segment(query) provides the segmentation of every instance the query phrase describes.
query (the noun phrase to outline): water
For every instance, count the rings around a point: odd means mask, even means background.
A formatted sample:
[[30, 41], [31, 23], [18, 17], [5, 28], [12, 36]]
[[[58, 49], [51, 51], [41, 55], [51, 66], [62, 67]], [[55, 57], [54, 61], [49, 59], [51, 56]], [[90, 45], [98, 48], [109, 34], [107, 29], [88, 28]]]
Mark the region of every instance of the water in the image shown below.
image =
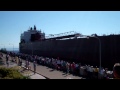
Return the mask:
[[[14, 53], [18, 53], [19, 52], [19, 48], [14, 48]], [[9, 51], [13, 52], [13, 48], [6, 48], [7, 51]]]

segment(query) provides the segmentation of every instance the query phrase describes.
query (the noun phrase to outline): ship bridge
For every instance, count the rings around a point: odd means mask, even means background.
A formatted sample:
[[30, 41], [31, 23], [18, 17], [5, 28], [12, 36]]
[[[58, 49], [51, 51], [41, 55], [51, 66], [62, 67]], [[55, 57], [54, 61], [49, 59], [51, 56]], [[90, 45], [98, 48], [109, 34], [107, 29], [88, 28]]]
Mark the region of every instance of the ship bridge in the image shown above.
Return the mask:
[[69, 38], [76, 38], [80, 36], [81, 34], [74, 31], [69, 31], [71, 32], [67, 32], [58, 34], [53, 34], [55, 35], [51, 34], [50, 35], [45, 37], [45, 40], [57, 40]]

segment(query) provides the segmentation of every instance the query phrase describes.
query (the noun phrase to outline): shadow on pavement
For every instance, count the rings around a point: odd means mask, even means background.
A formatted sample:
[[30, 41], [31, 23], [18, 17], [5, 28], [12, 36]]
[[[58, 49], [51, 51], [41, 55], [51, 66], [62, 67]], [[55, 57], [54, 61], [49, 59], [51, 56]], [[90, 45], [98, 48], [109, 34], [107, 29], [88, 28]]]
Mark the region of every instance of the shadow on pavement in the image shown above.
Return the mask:
[[46, 69], [50, 69], [48, 66]]
[[50, 71], [50, 72], [54, 71], [54, 69], [48, 71]]
[[64, 72], [62, 75], [66, 75]]
[[24, 69], [20, 71], [22, 73], [29, 70]]
[[35, 75], [34, 72], [31, 76], [30, 74], [29, 77]]

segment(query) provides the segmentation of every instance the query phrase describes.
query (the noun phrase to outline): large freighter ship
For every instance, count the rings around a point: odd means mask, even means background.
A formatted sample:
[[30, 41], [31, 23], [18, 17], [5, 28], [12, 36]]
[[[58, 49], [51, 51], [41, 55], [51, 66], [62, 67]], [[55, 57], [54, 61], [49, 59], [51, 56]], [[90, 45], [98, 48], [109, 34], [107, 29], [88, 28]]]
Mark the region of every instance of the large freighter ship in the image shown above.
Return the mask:
[[[70, 32], [59, 34], [46, 36], [44, 32], [43, 34], [42, 31], [36, 30], [36, 26], [35, 25], [33, 29], [32, 27], [27, 31], [25, 31], [25, 32], [21, 34], [19, 46], [20, 52], [23, 53], [42, 56], [48, 57], [57, 58], [59, 57], [60, 59], [77, 62], [85, 64], [89, 64], [94, 66], [97, 65], [99, 66], [100, 62], [100, 61], [99, 41], [95, 38], [91, 37], [88, 39], [83, 37], [79, 37], [82, 35], [80, 33]], [[115, 35], [114, 34], [110, 35], [106, 35], [100, 36], [95, 35], [96, 37], [100, 39], [101, 43], [101, 64], [103, 67], [112, 68], [114, 64], [115, 63], [120, 62], [120, 36], [119, 34]]]

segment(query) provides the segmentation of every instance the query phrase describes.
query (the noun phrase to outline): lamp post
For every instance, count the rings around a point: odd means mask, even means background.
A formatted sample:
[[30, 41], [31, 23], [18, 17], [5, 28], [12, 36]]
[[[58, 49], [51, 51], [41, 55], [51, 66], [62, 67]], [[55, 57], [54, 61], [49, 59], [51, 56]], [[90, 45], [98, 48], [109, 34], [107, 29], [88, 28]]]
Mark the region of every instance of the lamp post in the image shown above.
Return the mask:
[[13, 54], [14, 52], [14, 44], [10, 44], [8, 45], [13, 45]]
[[[94, 36], [88, 36], [82, 35], [89, 39], [91, 37], [98, 39], [99, 43], [99, 63], [100, 67], [99, 65], [99, 71], [102, 71], [101, 70], [101, 41], [98, 37]], [[101, 80], [101, 75], [100, 78]], [[99, 72], [99, 73], [100, 73], [101, 72]]]

